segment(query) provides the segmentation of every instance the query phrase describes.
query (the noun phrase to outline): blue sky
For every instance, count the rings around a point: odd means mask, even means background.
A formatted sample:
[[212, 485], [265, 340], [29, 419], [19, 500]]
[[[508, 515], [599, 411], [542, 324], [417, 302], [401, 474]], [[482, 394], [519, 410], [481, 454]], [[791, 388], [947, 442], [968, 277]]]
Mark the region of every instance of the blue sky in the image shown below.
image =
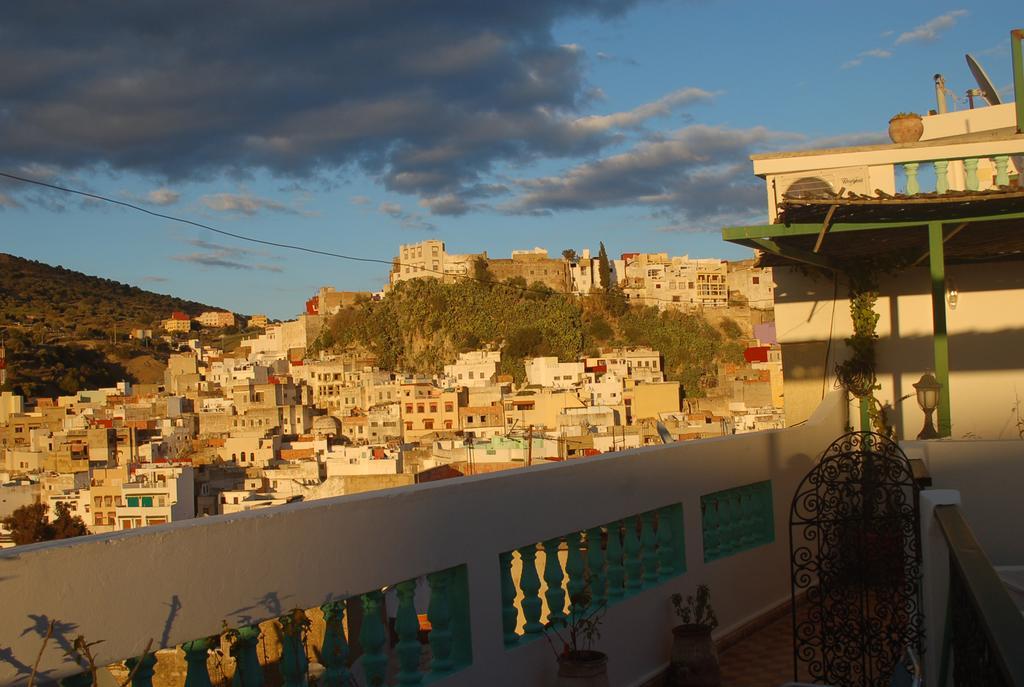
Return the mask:
[[[610, 252], [659, 251], [703, 257], [746, 258], [746, 251], [720, 241], [722, 225], [764, 220], [764, 191], [750, 172], [750, 152], [883, 141], [886, 122], [893, 112], [934, 108], [932, 75], [939, 71], [957, 94], [973, 86], [963, 53], [978, 57], [1007, 99], [1012, 99], [1009, 30], [1024, 22], [1018, 3], [987, 2], [985, 8], [928, 2], [872, 3], [636, 2], [621, 0], [503, 3], [307, 3], [302, 13], [268, 2], [251, 2], [244, 17], [197, 0], [188, 11], [140, 1], [127, 11], [118, 3], [35, 3], [10, 11], [0, 32], [0, 59], [16, 66], [0, 80], [0, 169], [113, 197], [257, 238], [388, 260], [400, 244], [440, 237], [452, 252], [484, 251], [503, 258], [514, 248], [593, 249], [603, 240]], [[320, 285], [356, 290], [381, 288], [388, 268], [265, 248], [113, 206], [7, 183], [0, 185], [0, 250], [243, 312], [291, 317]]]

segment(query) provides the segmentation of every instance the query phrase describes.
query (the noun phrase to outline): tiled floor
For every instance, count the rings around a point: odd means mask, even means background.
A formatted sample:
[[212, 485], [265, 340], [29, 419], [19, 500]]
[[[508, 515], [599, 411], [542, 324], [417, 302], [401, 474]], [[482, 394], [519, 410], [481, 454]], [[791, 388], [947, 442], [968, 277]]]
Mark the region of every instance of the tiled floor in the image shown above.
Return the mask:
[[793, 679], [792, 657], [793, 652], [791, 615], [786, 614], [720, 653], [722, 687], [777, 687]]

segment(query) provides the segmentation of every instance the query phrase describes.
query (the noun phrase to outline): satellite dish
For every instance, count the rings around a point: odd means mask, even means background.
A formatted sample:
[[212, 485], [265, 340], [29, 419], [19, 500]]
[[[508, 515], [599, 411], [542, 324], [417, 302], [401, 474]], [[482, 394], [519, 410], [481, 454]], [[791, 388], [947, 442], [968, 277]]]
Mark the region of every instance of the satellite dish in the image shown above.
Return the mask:
[[996, 89], [983, 68], [970, 54], [966, 54], [965, 57], [969, 68], [979, 86], [982, 95], [989, 104], [993, 106], [1001, 104], [1001, 100]]

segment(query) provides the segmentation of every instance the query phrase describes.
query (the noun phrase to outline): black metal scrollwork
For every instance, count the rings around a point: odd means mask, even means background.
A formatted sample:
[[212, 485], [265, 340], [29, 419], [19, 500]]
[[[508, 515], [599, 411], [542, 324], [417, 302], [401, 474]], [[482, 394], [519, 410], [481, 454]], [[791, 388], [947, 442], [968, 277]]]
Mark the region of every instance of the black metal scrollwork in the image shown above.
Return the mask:
[[794, 677], [844, 687], [886, 687], [898, 660], [909, 645], [919, 653], [924, 649], [921, 589], [921, 553], [918, 493], [909, 462], [898, 445], [880, 434], [854, 431], [839, 438], [830, 446], [818, 464], [803, 478], [792, 500], [790, 515], [791, 551], [791, 579], [793, 599]]

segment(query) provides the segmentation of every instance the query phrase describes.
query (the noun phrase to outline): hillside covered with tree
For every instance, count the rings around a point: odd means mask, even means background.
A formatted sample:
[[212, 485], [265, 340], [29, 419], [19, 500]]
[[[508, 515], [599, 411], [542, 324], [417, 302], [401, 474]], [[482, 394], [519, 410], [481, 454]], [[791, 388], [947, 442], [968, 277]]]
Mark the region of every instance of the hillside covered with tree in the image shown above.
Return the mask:
[[525, 376], [524, 359], [535, 356], [556, 356], [563, 360], [574, 360], [585, 354], [596, 354], [602, 346], [649, 346], [662, 351], [667, 379], [680, 381], [688, 397], [702, 396], [701, 379], [715, 373], [719, 362], [742, 362], [743, 345], [739, 340], [740, 328], [730, 319], [718, 330], [700, 315], [627, 304], [621, 293], [598, 293], [582, 299], [552, 292], [539, 285], [464, 280], [449, 284], [428, 278], [399, 283], [388, 297], [379, 301], [368, 300], [338, 312], [326, 325], [314, 348], [340, 352], [351, 347], [363, 349], [375, 355], [381, 368], [432, 375], [454, 360], [459, 352], [482, 347], [501, 348], [503, 373], [511, 374], [520, 382]]
[[212, 307], [204, 304], [144, 290], [134, 286], [7, 254], [0, 253], [0, 326], [45, 324], [49, 330], [78, 338], [88, 338], [95, 335], [110, 336], [115, 326], [124, 334], [130, 327], [148, 327], [156, 324], [176, 309], [194, 316]]

